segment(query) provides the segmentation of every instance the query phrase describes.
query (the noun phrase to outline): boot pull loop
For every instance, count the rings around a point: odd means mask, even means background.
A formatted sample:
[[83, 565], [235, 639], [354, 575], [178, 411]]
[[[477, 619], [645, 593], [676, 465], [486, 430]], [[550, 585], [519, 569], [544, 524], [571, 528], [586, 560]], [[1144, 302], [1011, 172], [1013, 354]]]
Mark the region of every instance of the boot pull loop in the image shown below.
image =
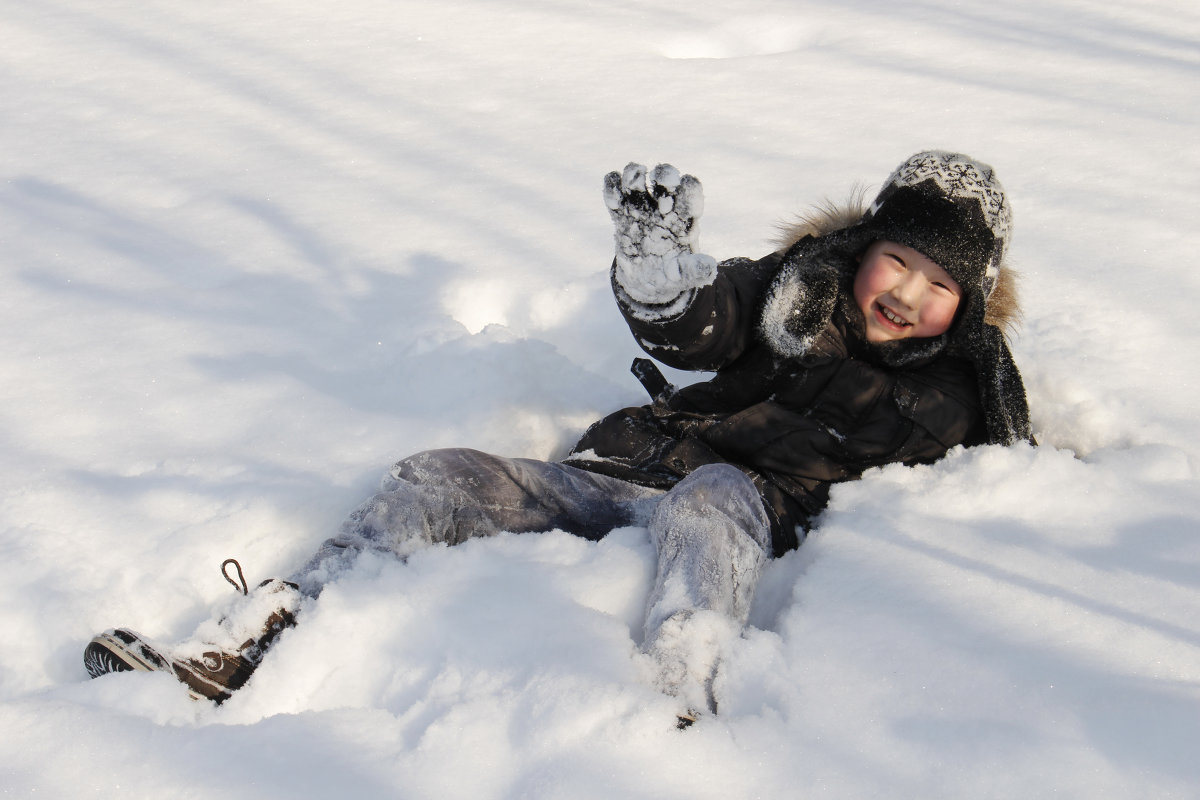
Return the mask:
[[[248, 595], [248, 588], [239, 562], [235, 559], [230, 558], [224, 561], [221, 566], [221, 571], [224, 578], [237, 590], [243, 595]], [[240, 584], [231, 577], [227, 571], [227, 567], [231, 564], [236, 568], [237, 577]]]

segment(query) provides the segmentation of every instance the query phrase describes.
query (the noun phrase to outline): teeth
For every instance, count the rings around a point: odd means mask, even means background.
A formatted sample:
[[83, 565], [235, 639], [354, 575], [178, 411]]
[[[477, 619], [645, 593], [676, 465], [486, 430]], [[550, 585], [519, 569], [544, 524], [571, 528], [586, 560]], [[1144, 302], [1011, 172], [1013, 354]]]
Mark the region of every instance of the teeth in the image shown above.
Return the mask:
[[896, 324], [903, 326], [907, 326], [911, 324], [888, 309], [888, 308], [881, 305], [880, 308], [884, 316], [889, 320]]

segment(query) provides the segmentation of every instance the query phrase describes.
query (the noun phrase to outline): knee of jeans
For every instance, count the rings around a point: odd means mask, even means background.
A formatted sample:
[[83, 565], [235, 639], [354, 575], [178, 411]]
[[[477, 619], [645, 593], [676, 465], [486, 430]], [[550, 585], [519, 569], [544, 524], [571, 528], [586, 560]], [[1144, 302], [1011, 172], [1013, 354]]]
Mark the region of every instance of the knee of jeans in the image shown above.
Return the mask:
[[738, 491], [752, 495], [757, 497], [757, 490], [749, 476], [740, 469], [730, 464], [722, 463], [715, 463], [701, 466], [683, 479], [679, 485], [690, 484], [700, 486], [719, 486], [729, 492]]
[[712, 506], [735, 513], [747, 507], [761, 513], [761, 497], [751, 478], [738, 468], [728, 464], [709, 464], [701, 467], [682, 480], [671, 492], [681, 497], [692, 497], [692, 501]]
[[[703, 466], [688, 476], [665, 495], [655, 511], [656, 521], [662, 524], [672, 517], [679, 521], [680, 515], [697, 514], [703, 516], [715, 510], [751, 537], [769, 553], [770, 549], [770, 524], [757, 489], [751, 479], [739, 469], [727, 464], [713, 464]], [[701, 535], [713, 529], [709, 526], [687, 526], [696, 535]]]
[[384, 490], [389, 490], [396, 482], [404, 482], [420, 484], [440, 483], [442, 478], [458, 467], [476, 452], [463, 448], [444, 448], [419, 452], [402, 459], [395, 463], [384, 478]]

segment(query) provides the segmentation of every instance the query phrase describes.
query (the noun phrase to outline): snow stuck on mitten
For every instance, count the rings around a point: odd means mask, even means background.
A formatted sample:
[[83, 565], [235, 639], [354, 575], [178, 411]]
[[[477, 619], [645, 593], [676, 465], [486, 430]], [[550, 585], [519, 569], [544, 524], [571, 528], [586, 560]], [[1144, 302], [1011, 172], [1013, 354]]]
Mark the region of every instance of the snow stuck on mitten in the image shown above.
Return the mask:
[[604, 198], [615, 227], [616, 281], [634, 301], [649, 305], [666, 305], [686, 291], [710, 284], [715, 277], [717, 262], [710, 256], [694, 252], [699, 244], [697, 222], [703, 211], [703, 194], [700, 182], [691, 175], [682, 175], [671, 165], [661, 164], [648, 176], [644, 165], [630, 163], [621, 174], [610, 172], [605, 179]]

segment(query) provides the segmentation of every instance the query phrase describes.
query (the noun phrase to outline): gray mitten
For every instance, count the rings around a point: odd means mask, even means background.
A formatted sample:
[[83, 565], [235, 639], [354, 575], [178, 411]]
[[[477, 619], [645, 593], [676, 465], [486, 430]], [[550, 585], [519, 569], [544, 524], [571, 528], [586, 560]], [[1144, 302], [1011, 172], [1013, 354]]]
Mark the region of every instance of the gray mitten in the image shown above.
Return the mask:
[[615, 226], [616, 281], [634, 301], [649, 305], [667, 304], [688, 290], [710, 284], [716, 276], [717, 262], [710, 256], [695, 252], [698, 240], [697, 223], [703, 211], [703, 197], [701, 183], [691, 175], [683, 175], [671, 165], [659, 164], [649, 176], [644, 165], [629, 163], [621, 174], [612, 172], [605, 176], [604, 198]]

